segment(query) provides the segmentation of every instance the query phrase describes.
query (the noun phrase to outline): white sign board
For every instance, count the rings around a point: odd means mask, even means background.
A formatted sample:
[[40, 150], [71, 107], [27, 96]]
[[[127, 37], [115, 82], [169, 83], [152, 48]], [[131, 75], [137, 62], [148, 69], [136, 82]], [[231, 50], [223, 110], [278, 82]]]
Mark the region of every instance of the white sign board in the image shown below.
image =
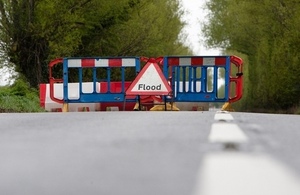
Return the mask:
[[129, 87], [126, 92], [127, 95], [167, 95], [171, 92], [171, 88], [157, 63], [154, 63], [148, 62], [142, 70], [137, 76], [136, 78]]

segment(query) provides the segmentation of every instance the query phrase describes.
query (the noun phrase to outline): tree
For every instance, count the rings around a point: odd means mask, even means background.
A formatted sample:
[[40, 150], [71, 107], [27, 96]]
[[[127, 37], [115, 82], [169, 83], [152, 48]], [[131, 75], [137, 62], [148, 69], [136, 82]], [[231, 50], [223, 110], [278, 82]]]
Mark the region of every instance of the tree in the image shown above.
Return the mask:
[[243, 108], [249, 110], [256, 110], [261, 109], [266, 110], [286, 110], [294, 107], [298, 105], [300, 92], [299, 87], [299, 70], [299, 40], [299, 14], [297, 10], [300, 8], [300, 0], [285, 1], [279, 0], [265, 0], [261, 1], [255, 0], [251, 1], [241, 0], [228, 0], [224, 1], [218, 0], [211, 0], [207, 5], [210, 11], [210, 16], [209, 21], [205, 26], [204, 32], [207, 37], [207, 45], [220, 47], [227, 51], [236, 51], [246, 55], [249, 61], [249, 67], [246, 72], [248, 81], [245, 86], [246, 94]]
[[180, 20], [181, 14], [178, 1], [166, 0], [116, 0], [112, 1], [102, 0], [68, 0], [64, 1], [58, 0], [2, 0], [0, 3], [0, 31], [1, 49], [8, 57], [7, 59], [16, 65], [16, 70], [27, 78], [31, 86], [36, 87], [42, 82], [48, 82], [48, 71], [47, 65], [50, 60], [58, 57], [103, 56], [115, 56], [136, 55], [155, 56], [169, 54], [189, 54], [192, 52], [179, 41], [179, 34], [184, 24]]

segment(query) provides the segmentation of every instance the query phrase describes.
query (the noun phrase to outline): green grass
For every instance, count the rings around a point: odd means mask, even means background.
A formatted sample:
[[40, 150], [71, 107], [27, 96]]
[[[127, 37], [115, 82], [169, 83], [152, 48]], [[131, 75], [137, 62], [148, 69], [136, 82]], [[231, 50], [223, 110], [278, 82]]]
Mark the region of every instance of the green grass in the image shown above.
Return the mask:
[[29, 85], [25, 82], [21, 80], [17, 80], [12, 86], [6, 86], [0, 87], [0, 112], [32, 112], [45, 112], [45, 110], [44, 109], [40, 107], [39, 96], [38, 90], [29, 87]]

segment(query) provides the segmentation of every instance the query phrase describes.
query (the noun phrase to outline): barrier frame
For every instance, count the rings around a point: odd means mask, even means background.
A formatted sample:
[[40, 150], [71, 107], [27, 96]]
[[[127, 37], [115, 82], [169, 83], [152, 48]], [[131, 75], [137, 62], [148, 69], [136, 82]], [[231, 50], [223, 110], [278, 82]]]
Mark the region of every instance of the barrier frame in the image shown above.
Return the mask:
[[[163, 58], [162, 62], [163, 64], [163, 70], [165, 77], [169, 78], [173, 92], [173, 98], [174, 102], [224, 102], [229, 101], [229, 94], [230, 72], [231, 61], [230, 60], [230, 56], [168, 56]], [[225, 85], [224, 98], [218, 96], [218, 69], [223, 68], [225, 71], [224, 79]], [[207, 89], [207, 72], [208, 68], [213, 68], [213, 89], [210, 93]], [[182, 69], [182, 75], [187, 75], [186, 69], [188, 69], [188, 75], [193, 75], [193, 77], [189, 76], [189, 78], [183, 78], [182, 83], [182, 90], [180, 90], [180, 69]], [[201, 69], [201, 77], [197, 78], [196, 73], [196, 68]], [[201, 84], [200, 91], [196, 91], [196, 85], [198, 81]], [[188, 83], [188, 88], [186, 92], [186, 83]]]
[[[110, 102], [123, 102], [125, 97], [125, 68], [135, 68], [135, 75], [140, 71], [140, 57], [86, 57], [82, 58], [74, 57], [69, 58], [61, 58], [51, 61], [49, 65], [50, 94], [51, 99], [56, 102], [61, 103], [87, 103]], [[69, 70], [74, 68], [78, 68], [79, 84], [79, 98], [75, 99], [69, 98], [69, 91], [68, 87], [69, 81]], [[93, 76], [92, 80], [93, 84], [93, 91], [90, 93], [84, 93], [82, 85], [83, 83], [83, 77], [82, 73], [84, 68], [92, 68], [92, 72]], [[110, 73], [112, 68], [121, 68], [121, 92], [112, 92], [110, 87], [112, 82]], [[101, 79], [97, 78], [96, 70], [99, 68], [105, 68], [107, 72], [107, 77], [105, 82], [107, 83], [107, 93], [103, 93], [97, 92], [97, 83], [102, 83]], [[52, 73], [52, 68], [56, 65], [62, 63], [63, 65], [63, 79], [57, 79], [53, 78]], [[59, 99], [54, 96], [54, 83], [63, 83], [63, 99]], [[136, 98], [132, 98], [125, 101], [136, 101]]]

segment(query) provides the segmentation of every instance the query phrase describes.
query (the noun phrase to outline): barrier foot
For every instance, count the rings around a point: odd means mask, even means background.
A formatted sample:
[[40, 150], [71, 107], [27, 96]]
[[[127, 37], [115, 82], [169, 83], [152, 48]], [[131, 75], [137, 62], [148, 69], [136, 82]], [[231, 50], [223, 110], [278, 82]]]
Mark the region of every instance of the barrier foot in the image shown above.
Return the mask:
[[68, 103], [63, 103], [62, 112], [68, 112], [69, 110], [69, 108]]
[[229, 102], [225, 102], [227, 103], [224, 103], [223, 107], [222, 105], [221, 111], [229, 111], [234, 112], [234, 109], [232, 108], [230, 103]]
[[166, 103], [166, 105], [156, 105], [151, 108], [150, 111], [180, 111], [180, 109], [174, 104], [176, 103]]
[[140, 110], [139, 107], [140, 107], [138, 102], [137, 102], [134, 107], [133, 110], [135, 111], [139, 111]]
[[138, 102], [137, 101], [133, 109], [135, 111], [146, 111], [147, 109], [147, 108]]
[[172, 104], [171, 102], [171, 110], [176, 111], [180, 111], [180, 110], [176, 105], [174, 101]]

